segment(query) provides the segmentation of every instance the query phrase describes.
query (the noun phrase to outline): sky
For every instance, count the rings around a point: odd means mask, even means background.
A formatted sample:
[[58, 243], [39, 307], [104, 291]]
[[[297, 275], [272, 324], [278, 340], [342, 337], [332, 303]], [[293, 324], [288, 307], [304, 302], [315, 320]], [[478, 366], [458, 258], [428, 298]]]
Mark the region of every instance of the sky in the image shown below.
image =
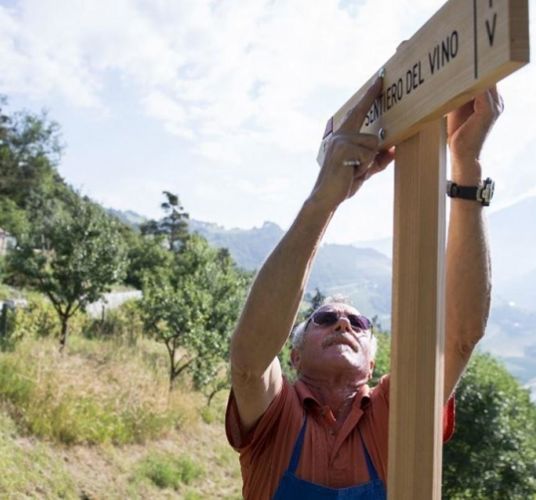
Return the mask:
[[[316, 156], [326, 121], [392, 55], [401, 41], [409, 38], [444, 3], [439, 0], [286, 0], [113, 0], [0, 0], [0, 93], [9, 97], [9, 110], [47, 111], [50, 118], [60, 123], [65, 150], [58, 168], [66, 182], [105, 206], [134, 211], [149, 217], [159, 217], [163, 190], [176, 192], [192, 218], [231, 227], [250, 228], [270, 220], [287, 229], [312, 188], [318, 171]], [[536, 128], [533, 123], [536, 112], [536, 71], [531, 63], [498, 84], [506, 109], [489, 137], [482, 158], [485, 174], [497, 182], [493, 211], [536, 193]], [[368, 181], [355, 197], [341, 205], [327, 233], [324, 241], [346, 243], [386, 237], [392, 233], [393, 177], [391, 168]], [[531, 22], [531, 45], [535, 47], [535, 22]], [[529, 8], [533, 14], [536, 0], [529, 0]]]

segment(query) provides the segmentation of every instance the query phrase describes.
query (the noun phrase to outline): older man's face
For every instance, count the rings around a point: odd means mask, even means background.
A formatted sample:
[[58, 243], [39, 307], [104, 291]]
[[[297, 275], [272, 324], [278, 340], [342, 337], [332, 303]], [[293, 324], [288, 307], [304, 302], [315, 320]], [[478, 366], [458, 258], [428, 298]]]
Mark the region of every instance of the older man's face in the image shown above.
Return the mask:
[[362, 327], [356, 319], [360, 314], [356, 309], [349, 305], [336, 303], [323, 306], [315, 312], [335, 313], [327, 317], [330, 321], [316, 323], [310, 320], [305, 333], [301, 347], [294, 349], [292, 355], [293, 362], [300, 375], [311, 378], [342, 375], [351, 376], [359, 383], [368, 381], [372, 374], [374, 363], [371, 353], [371, 331]]

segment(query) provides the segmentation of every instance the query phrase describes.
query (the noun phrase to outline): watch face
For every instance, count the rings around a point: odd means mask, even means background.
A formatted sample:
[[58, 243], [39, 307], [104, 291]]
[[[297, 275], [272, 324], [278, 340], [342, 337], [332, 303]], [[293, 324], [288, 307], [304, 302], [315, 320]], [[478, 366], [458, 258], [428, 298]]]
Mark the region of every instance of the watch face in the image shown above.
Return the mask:
[[492, 199], [494, 194], [494, 190], [495, 184], [490, 178], [486, 178], [484, 182], [482, 187], [480, 188], [478, 193], [480, 200], [483, 204], [488, 205]]

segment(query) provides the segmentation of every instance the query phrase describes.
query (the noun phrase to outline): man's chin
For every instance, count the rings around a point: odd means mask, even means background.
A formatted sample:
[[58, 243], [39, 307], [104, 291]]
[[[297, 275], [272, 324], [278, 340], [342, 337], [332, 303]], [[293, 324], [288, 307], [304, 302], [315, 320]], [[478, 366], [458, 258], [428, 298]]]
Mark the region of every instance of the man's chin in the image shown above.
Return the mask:
[[328, 348], [326, 349], [333, 348], [340, 350], [338, 351], [344, 352], [345, 350], [349, 350], [353, 353], [357, 353], [358, 349], [354, 346], [346, 342], [335, 342], [326, 347]]

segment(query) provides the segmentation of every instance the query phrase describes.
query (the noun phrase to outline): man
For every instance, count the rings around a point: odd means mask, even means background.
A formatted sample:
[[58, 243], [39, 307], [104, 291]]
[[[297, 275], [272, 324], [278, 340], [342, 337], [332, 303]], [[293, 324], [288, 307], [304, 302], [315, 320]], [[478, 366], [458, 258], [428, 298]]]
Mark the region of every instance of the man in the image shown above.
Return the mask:
[[[226, 430], [231, 445], [240, 452], [245, 499], [340, 498], [385, 499], [389, 387], [388, 375], [372, 391], [367, 385], [374, 367], [374, 343], [369, 321], [349, 304], [331, 303], [318, 308], [295, 337], [292, 360], [299, 379], [293, 386], [283, 378], [277, 356], [287, 339], [295, 320], [311, 265], [325, 229], [339, 204], [356, 193], [367, 179], [384, 169], [394, 157], [394, 149], [378, 152], [378, 139], [373, 135], [359, 133], [367, 112], [383, 87], [379, 77], [332, 138], [312, 192], [303, 205], [291, 227], [257, 274], [231, 343], [232, 390], [226, 416]], [[477, 342], [484, 333], [490, 302], [490, 266], [482, 204], [477, 201], [454, 198], [451, 205], [447, 252], [444, 438], [452, 431], [453, 403], [451, 396]], [[452, 180], [462, 187], [480, 185], [482, 173], [478, 158], [486, 136], [504, 106], [495, 87], [448, 115], [448, 138], [451, 154]]]

